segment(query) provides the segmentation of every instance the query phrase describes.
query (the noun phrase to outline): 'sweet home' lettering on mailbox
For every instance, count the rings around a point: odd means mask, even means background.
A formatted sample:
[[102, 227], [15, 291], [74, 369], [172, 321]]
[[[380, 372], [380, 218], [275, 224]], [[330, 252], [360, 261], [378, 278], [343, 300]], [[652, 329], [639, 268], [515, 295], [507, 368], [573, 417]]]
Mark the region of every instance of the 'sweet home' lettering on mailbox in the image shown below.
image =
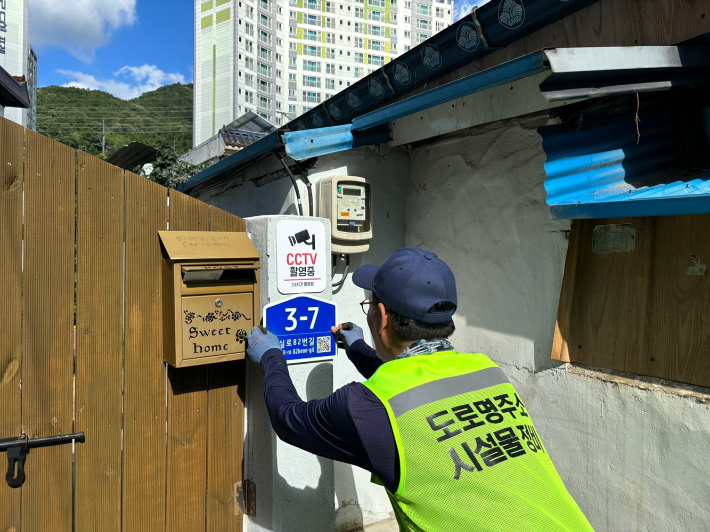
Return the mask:
[[247, 331], [245, 327], [251, 322], [251, 318], [238, 311], [216, 309], [202, 315], [196, 311], [184, 310], [185, 327], [183, 328], [184, 334], [184, 345], [190, 349], [184, 354], [191, 356], [226, 354], [244, 350]]

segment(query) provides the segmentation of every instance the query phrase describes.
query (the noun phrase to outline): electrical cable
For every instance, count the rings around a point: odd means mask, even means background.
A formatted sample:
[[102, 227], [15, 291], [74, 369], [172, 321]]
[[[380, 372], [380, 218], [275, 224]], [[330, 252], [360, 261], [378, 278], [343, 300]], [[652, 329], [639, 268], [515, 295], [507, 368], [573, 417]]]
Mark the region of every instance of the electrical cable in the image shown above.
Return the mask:
[[280, 153], [273, 152], [284, 168], [289, 176], [292, 182], [293, 186], [297, 199], [297, 205], [298, 211], [300, 216], [303, 216], [303, 210], [301, 198], [297, 183], [295, 177], [286, 163]]
[[347, 278], [350, 261], [350, 257], [349, 254], [341, 254], [340, 258], [345, 260], [345, 266], [342, 278], [338, 283], [332, 283], [332, 288], [338, 288], [342, 286]]

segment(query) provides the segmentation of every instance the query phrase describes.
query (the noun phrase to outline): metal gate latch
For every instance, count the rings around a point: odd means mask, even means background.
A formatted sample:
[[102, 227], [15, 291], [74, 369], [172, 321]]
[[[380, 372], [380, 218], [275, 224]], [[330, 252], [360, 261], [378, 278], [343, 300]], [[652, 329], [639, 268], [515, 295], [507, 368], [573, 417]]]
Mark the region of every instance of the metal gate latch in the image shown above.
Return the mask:
[[0, 452], [7, 452], [8, 468], [6, 475], [6, 480], [8, 485], [13, 488], [18, 488], [22, 486], [26, 478], [24, 468], [25, 461], [28, 453], [31, 448], [45, 447], [68, 444], [74, 441], [78, 443], [85, 443], [85, 438], [84, 432], [74, 434], [30, 439], [26, 433], [18, 438], [12, 438], [0, 439]]

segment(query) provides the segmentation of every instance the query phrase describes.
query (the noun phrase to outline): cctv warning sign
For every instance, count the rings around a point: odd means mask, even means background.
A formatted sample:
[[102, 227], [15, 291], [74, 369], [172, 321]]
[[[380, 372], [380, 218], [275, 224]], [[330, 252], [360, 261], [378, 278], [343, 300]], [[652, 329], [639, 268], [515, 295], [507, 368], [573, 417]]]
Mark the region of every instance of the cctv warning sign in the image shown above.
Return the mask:
[[279, 221], [277, 225], [277, 259], [278, 291], [283, 294], [318, 293], [325, 290], [327, 278], [326, 266], [327, 262], [325, 234], [325, 226], [319, 221], [308, 221], [301, 219]]

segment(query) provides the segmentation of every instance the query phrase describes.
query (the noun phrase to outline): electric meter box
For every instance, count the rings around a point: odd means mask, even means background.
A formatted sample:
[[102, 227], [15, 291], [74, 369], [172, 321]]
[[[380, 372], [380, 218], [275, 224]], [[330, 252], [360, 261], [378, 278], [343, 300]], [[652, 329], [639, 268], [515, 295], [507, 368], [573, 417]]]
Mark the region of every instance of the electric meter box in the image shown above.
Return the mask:
[[349, 254], [366, 252], [369, 248], [369, 242], [372, 238], [372, 223], [373, 217], [371, 184], [363, 178], [352, 176], [335, 176], [316, 181], [316, 191], [318, 208], [317, 216], [330, 219], [331, 223], [332, 243], [332, 253], [338, 253]]
[[160, 231], [159, 236], [165, 265], [163, 269], [164, 345], [164, 360], [177, 368], [244, 359], [246, 352], [246, 335], [260, 319], [259, 269], [260, 255], [246, 233]]

